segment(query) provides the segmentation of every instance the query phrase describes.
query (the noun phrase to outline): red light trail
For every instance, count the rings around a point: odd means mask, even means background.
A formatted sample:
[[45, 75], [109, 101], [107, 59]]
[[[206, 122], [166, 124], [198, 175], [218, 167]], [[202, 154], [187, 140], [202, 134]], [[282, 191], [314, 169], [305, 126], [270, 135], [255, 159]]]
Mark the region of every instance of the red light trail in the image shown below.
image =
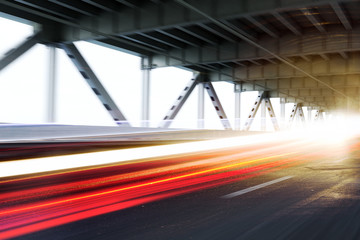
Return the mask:
[[275, 146], [267, 145], [260, 147], [232, 148], [204, 153], [204, 152], [143, 161], [122, 163], [109, 166], [88, 168], [74, 171], [68, 170], [63, 172], [43, 174], [39, 176], [27, 177], [14, 177], [0, 182], [0, 187], [5, 190], [0, 194], [1, 207], [0, 218], [0, 239], [6, 239], [24, 235], [56, 226], [147, 203], [192, 192], [211, 188], [282, 170], [307, 162], [316, 160], [320, 156], [334, 154], [338, 149], [334, 148], [325, 152], [314, 143], [310, 149], [307, 141], [288, 141], [279, 143]]

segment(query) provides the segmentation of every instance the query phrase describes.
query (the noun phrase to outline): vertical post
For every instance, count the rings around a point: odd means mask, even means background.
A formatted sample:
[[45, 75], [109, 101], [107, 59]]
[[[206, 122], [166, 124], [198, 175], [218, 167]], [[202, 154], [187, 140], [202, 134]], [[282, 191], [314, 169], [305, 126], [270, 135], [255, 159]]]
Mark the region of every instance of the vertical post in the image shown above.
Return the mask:
[[307, 107], [308, 115], [308, 123], [310, 124], [312, 116], [312, 107]]
[[280, 113], [281, 125], [284, 125], [285, 127], [285, 109], [286, 99], [284, 98], [280, 98]]
[[150, 80], [151, 62], [151, 58], [149, 57], [142, 57], [141, 60], [142, 80], [142, 112], [141, 116], [142, 124], [140, 124], [144, 127], [149, 127], [149, 123], [150, 117], [149, 118], [150, 108]]
[[261, 105], [261, 131], [266, 131], [266, 105], [264, 100], [262, 100]]
[[198, 121], [197, 125], [199, 129], [203, 129], [204, 127], [204, 93], [205, 95], [204, 88], [204, 84], [201, 82], [200, 82], [197, 84], [198, 88]]
[[241, 130], [241, 123], [240, 119], [241, 115], [241, 84], [236, 84], [234, 85], [235, 99], [235, 130]]
[[49, 51], [49, 69], [48, 90], [48, 95], [47, 118], [47, 122], [51, 123], [56, 121], [56, 49], [53, 45], [48, 47]]

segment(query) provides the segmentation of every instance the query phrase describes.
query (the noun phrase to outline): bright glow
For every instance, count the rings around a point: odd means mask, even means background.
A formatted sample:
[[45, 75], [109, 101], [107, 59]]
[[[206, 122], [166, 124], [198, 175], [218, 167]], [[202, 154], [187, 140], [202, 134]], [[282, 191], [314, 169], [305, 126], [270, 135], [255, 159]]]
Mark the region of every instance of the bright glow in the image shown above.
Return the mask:
[[64, 156], [47, 157], [43, 158], [3, 162], [0, 163], [0, 177], [7, 177], [26, 174], [45, 172], [50, 171], [92, 166], [116, 163], [133, 160], [150, 158], [196, 152], [207, 151], [225, 148], [229, 148], [239, 146], [244, 146], [254, 144], [259, 144], [271, 141], [277, 141], [283, 139], [297, 138], [297, 137], [284, 132], [280, 133], [266, 134], [259, 135], [245, 136], [230, 138], [204, 141], [158, 146], [147, 147], [128, 149], [91, 153], [80, 154]]

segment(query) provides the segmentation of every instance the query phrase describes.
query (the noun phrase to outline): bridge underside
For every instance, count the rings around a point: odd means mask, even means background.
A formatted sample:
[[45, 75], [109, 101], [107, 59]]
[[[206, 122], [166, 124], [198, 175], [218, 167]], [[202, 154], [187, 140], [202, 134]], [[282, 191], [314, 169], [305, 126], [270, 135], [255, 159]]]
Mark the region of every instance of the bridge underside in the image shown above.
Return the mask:
[[325, 1], [301, 0], [211, 0], [153, 0], [149, 1], [127, 0], [106, 1], [94, 0], [73, 1], [57, 0], [44, 1], [26, 0], [9, 1], [3, 0], [0, 4], [0, 8], [3, 13], [35, 23], [38, 42], [59, 46], [81, 40], [90, 41], [132, 53], [147, 59], [149, 65], [156, 67], [176, 66], [200, 72], [204, 77], [204, 81], [227, 81], [241, 86], [240, 91], [267, 91], [269, 97], [285, 97], [287, 102], [296, 102], [306, 106], [318, 107], [326, 110], [350, 108], [357, 111], [360, 109], [360, 2], [355, 0], [331, 0]]

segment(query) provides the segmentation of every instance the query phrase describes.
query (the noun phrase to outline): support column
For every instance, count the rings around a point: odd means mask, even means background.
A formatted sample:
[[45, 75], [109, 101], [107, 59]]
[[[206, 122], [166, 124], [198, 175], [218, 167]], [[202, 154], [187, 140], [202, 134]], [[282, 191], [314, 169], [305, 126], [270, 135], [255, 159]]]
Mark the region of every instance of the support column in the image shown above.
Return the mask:
[[141, 117], [142, 123], [140, 124], [144, 127], [149, 127], [150, 115], [150, 72], [152, 68], [152, 64], [151, 59], [150, 57], [142, 57], [141, 60], [142, 80], [142, 108]]
[[307, 107], [308, 115], [308, 123], [310, 124], [312, 116], [312, 107]]
[[266, 105], [264, 100], [262, 100], [261, 105], [261, 131], [266, 131]]
[[235, 130], [241, 130], [241, 119], [240, 121], [241, 113], [241, 84], [236, 84], [234, 85], [235, 99]]
[[197, 123], [198, 129], [204, 129], [204, 111], [205, 107], [204, 96], [204, 83], [201, 82], [197, 84], [198, 88], [198, 121]]
[[280, 98], [280, 111], [281, 125], [284, 126], [285, 126], [285, 110], [286, 102], [286, 98]]
[[56, 121], [56, 84], [57, 86], [56, 79], [56, 49], [53, 45], [48, 47], [49, 51], [49, 69], [48, 90], [48, 96], [47, 117], [47, 122], [52, 123]]

